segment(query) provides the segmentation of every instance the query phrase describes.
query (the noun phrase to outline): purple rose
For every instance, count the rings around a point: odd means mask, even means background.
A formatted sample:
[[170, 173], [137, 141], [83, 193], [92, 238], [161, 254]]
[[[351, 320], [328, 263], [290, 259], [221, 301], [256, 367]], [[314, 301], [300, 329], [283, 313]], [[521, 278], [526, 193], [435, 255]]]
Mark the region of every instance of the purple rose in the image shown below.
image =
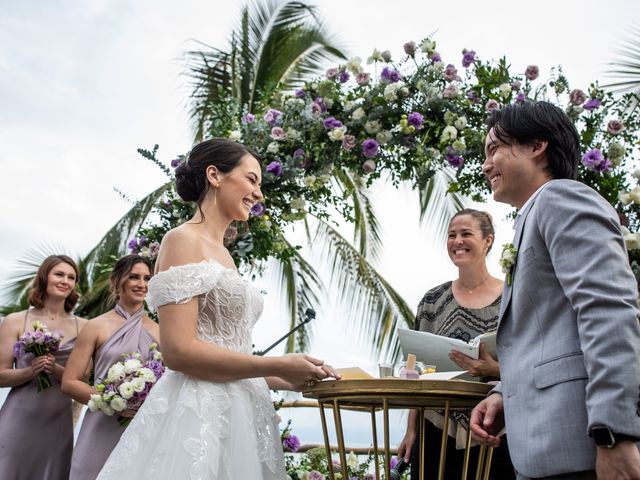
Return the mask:
[[569, 99], [570, 97], [570, 103], [577, 106], [582, 105], [587, 99], [585, 92], [579, 89], [575, 89], [570, 92]]
[[286, 134], [283, 128], [279, 127], [273, 127], [271, 131], [271, 138], [275, 139], [276, 140], [282, 140], [286, 138]]
[[327, 107], [322, 97], [318, 97], [314, 99], [312, 106], [312, 111], [317, 114], [318, 113], [323, 113], [327, 111]]
[[253, 123], [255, 119], [255, 115], [251, 114], [252, 113], [248, 113], [242, 117], [242, 123], [244, 124], [248, 124]]
[[338, 74], [338, 69], [336, 68], [330, 68], [326, 70], [325, 77], [330, 80], [335, 78]]
[[607, 130], [610, 134], [615, 135], [619, 134], [620, 133], [624, 130], [624, 126], [623, 122], [617, 119], [613, 119], [608, 122], [607, 126]]
[[306, 153], [304, 149], [298, 148], [293, 152], [292, 156], [295, 162], [295, 166], [298, 168], [302, 169], [306, 168], [307, 164], [306, 157]]
[[416, 45], [414, 41], [411, 41], [406, 43], [402, 46], [406, 54], [412, 57], [415, 55], [416, 49]]
[[539, 76], [539, 67], [536, 65], [530, 65], [526, 68], [525, 73], [525, 78], [526, 78], [531, 81], [536, 80]]
[[442, 60], [441, 55], [437, 53], [433, 53], [430, 58], [434, 63], [437, 62], [441, 62]]
[[306, 93], [304, 89], [296, 89], [294, 93], [295, 97], [300, 98], [304, 98], [306, 95]]
[[516, 96], [515, 100], [520, 103], [524, 102], [526, 99], [526, 97], [524, 93], [523, 92], [519, 92]]
[[356, 75], [356, 83], [361, 86], [365, 86], [369, 84], [370, 82], [370, 74], [366, 72], [361, 72]]
[[139, 246], [136, 238], [132, 238], [128, 243], [128, 248], [133, 252], [138, 252], [139, 250]]
[[179, 158], [178, 158], [171, 160], [170, 164], [172, 168], [176, 168], [180, 165], [181, 161]]
[[340, 82], [341, 83], [345, 83], [349, 80], [350, 76], [349, 72], [345, 70], [344, 70], [340, 72], [338, 78]]
[[255, 217], [259, 217], [263, 215], [265, 212], [266, 208], [263, 203], [257, 202], [252, 207], [250, 211], [251, 215]]
[[472, 50], [466, 50], [466, 49], [462, 51], [463, 55], [462, 64], [464, 68], [467, 68], [473, 64], [475, 60], [476, 52]]
[[582, 164], [588, 169], [592, 171], [601, 173], [609, 170], [612, 164], [610, 160], [605, 158], [602, 153], [599, 149], [592, 149], [585, 153], [585, 154], [582, 158]]
[[394, 83], [398, 82], [401, 78], [401, 77], [400, 73], [396, 70], [390, 67], [384, 67], [381, 73], [381, 79], [388, 83]]
[[307, 476], [307, 480], [325, 480], [325, 476], [321, 473], [315, 470], [313, 470], [309, 472]]
[[424, 118], [419, 112], [413, 112], [409, 114], [407, 118], [408, 124], [414, 126], [416, 130], [418, 130], [422, 129]]
[[342, 144], [342, 148], [348, 151], [355, 147], [356, 143], [356, 139], [354, 135], [347, 134], [343, 137]]
[[591, 98], [584, 103], [583, 107], [585, 110], [592, 111], [600, 107], [601, 106], [601, 102], [599, 99], [595, 98]]
[[378, 154], [380, 148], [379, 144], [376, 140], [372, 139], [366, 139], [362, 144], [363, 155], [368, 158], [372, 158]]
[[496, 109], [500, 109], [500, 105], [495, 99], [491, 99], [487, 101], [485, 105], [485, 110], [488, 112], [490, 112]]
[[301, 443], [297, 436], [292, 434], [290, 434], [285, 438], [283, 440], [283, 446], [285, 450], [285, 451], [289, 451], [294, 453], [300, 448], [301, 444]]
[[264, 118], [264, 119], [271, 127], [275, 126], [282, 115], [282, 112], [279, 111], [274, 109], [270, 109], [265, 113]]
[[450, 166], [456, 168], [460, 168], [464, 164], [464, 160], [453, 147], [448, 147], [445, 157]]
[[467, 98], [473, 102], [475, 104], [480, 103], [480, 99], [477, 93], [473, 90], [469, 90], [466, 94]]
[[266, 170], [267, 172], [272, 174], [278, 177], [282, 175], [282, 166], [280, 162], [276, 161], [273, 161], [267, 165]]
[[141, 248], [147, 246], [148, 240], [146, 236], [142, 235], [138, 238], [138, 246]]
[[324, 128], [328, 130], [332, 130], [335, 128], [339, 128], [343, 126], [342, 122], [341, 122], [333, 117], [327, 117], [323, 122], [323, 124]]
[[511, 84], [513, 90], [518, 91], [521, 87], [522, 83], [520, 82], [522, 81], [516, 80]]
[[462, 78], [457, 75], [457, 70], [454, 65], [450, 64], [448, 64], [445, 69], [444, 74], [445, 79], [449, 81], [453, 81], [455, 80], [460, 81], [461, 79]]

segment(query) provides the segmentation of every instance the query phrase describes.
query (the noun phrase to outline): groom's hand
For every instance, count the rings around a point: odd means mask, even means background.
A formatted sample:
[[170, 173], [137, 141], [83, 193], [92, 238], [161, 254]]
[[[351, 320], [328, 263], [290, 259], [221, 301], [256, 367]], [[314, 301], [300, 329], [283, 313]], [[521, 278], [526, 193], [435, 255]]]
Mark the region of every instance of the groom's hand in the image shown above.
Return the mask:
[[633, 441], [619, 441], [613, 448], [597, 447], [596, 468], [596, 472], [598, 480], [640, 480], [640, 452]]
[[482, 401], [473, 409], [470, 419], [470, 427], [473, 434], [477, 441], [495, 448], [499, 446], [500, 442], [498, 435], [504, 427], [504, 415], [502, 394], [494, 393]]

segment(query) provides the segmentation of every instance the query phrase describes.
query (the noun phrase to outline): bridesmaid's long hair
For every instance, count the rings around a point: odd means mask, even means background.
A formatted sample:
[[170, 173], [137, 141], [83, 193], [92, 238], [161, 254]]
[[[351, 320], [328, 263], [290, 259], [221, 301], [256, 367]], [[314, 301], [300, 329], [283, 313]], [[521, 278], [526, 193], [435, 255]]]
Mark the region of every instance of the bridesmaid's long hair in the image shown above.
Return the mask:
[[116, 262], [110, 275], [110, 290], [111, 292], [109, 300], [114, 304], [118, 302], [122, 285], [136, 264], [143, 263], [148, 266], [151, 276], [153, 273], [153, 266], [148, 258], [135, 254], [131, 254], [121, 258]]
[[[74, 269], [76, 276], [76, 287], [79, 280], [79, 270], [74, 260], [68, 256], [64, 255], [51, 255], [43, 261], [38, 270], [28, 293], [28, 304], [39, 309], [43, 308], [48, 284], [48, 276], [51, 270], [57, 265], [61, 263], [65, 263], [69, 265]], [[74, 287], [70, 294], [65, 298], [64, 309], [67, 313], [72, 311], [81, 297]]]

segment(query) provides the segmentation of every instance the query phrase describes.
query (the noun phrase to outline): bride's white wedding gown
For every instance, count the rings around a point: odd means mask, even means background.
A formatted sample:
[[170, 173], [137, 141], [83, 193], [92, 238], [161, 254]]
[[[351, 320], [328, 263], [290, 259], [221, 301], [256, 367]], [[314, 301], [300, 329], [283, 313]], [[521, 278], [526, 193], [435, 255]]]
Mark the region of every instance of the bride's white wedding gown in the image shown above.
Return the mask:
[[[98, 476], [99, 480], [144, 479], [235, 480], [239, 479], [266, 480], [283, 480], [286, 476], [276, 417], [267, 383], [262, 377], [221, 383], [202, 380], [167, 369], [123, 435]], [[235, 271], [211, 260], [171, 268], [154, 276], [150, 281], [147, 302], [152, 310], [167, 304], [184, 303], [198, 296], [199, 312], [197, 335], [200, 340], [251, 355], [251, 330], [261, 313], [263, 305], [261, 294]]]

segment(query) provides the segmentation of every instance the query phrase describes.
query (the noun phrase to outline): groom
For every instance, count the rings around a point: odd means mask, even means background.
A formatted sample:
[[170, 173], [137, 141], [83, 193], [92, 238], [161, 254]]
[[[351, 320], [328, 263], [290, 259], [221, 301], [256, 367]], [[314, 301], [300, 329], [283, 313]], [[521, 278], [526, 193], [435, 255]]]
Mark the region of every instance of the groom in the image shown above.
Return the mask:
[[587, 479], [598, 479], [640, 478], [640, 454], [634, 442], [640, 439], [640, 339], [637, 283], [630, 269], [617, 215], [613, 208], [594, 190], [574, 180], [579, 159], [579, 137], [570, 119], [558, 108], [547, 102], [527, 102], [508, 106], [492, 114], [486, 139], [483, 172], [490, 183], [495, 200], [515, 206], [518, 210], [513, 244], [518, 253], [504, 289], [497, 341], [502, 382], [473, 411], [470, 424], [476, 439], [495, 447], [500, 441], [497, 435], [506, 423], [511, 458], [520, 478]]

